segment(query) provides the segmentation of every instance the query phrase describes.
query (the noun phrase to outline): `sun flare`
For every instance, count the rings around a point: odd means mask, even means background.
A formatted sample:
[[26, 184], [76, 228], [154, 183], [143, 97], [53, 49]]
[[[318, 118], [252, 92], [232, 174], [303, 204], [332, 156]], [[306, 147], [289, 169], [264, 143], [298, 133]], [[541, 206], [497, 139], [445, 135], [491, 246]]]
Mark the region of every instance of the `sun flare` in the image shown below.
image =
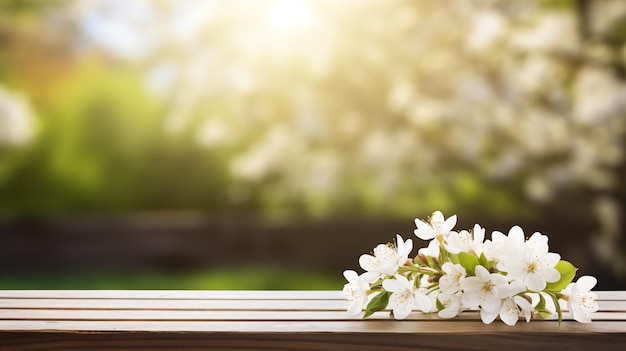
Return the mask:
[[271, 28], [281, 31], [290, 31], [308, 27], [312, 25], [314, 21], [314, 13], [310, 6], [309, 2], [303, 0], [299, 1], [291, 0], [292, 1], [283, 0], [281, 1], [275, 1], [270, 7], [267, 13], [267, 22]]

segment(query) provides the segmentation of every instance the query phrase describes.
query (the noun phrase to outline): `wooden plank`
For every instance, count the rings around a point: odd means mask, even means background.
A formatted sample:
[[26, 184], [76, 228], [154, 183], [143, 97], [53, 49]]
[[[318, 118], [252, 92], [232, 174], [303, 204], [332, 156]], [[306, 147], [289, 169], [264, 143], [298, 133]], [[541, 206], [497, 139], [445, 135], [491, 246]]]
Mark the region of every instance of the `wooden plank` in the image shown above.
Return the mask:
[[14, 298], [19, 299], [23, 298], [30, 299], [36, 298], [43, 299], [138, 299], [146, 300], [149, 299], [228, 299], [232, 300], [243, 299], [283, 300], [287, 299], [294, 300], [325, 300], [329, 299], [340, 300], [345, 300], [341, 291], [331, 290], [306, 290], [302, 291], [298, 290], [260, 290], [256, 291], [236, 290], [0, 290], [0, 299]]
[[[259, 299], [282, 300], [286, 299], [317, 300], [345, 300], [340, 290], [260, 290], [256, 291], [236, 290], [0, 290], [0, 299], [16, 298], [65, 299], [140, 299], [144, 300], [149, 299], [229, 299], [233, 300], [240, 299]], [[595, 291], [600, 300], [618, 300], [626, 301], [626, 291]]]
[[581, 333], [585, 334], [600, 333], [626, 333], [626, 322], [601, 321], [585, 324], [574, 322], [564, 322], [560, 324], [551, 322], [519, 323], [514, 327], [508, 326], [503, 323], [494, 323], [486, 325], [479, 321], [453, 320], [423, 321], [407, 320], [397, 321], [390, 319], [386, 320], [336, 321], [186, 321], [182, 322], [162, 321], [51, 321], [29, 320], [0, 320], [0, 331], [38, 331], [42, 332], [51, 331], [104, 332], [120, 331], [131, 332], [142, 331], [165, 332], [253, 332], [276, 333], [324, 332], [361, 333], [410, 333], [417, 334], [440, 333], [450, 334], [469, 333], [494, 333], [515, 331], [517, 333], [548, 333], [553, 332], [573, 334]]
[[325, 350], [362, 351], [469, 350], [477, 351], [492, 350], [552, 350], [585, 351], [592, 347], [599, 350], [622, 351], [626, 338], [623, 334], [577, 334], [557, 333], [541, 335], [529, 333], [516, 333], [512, 327], [508, 333], [460, 333], [452, 337], [445, 333], [432, 333], [425, 337], [409, 333], [398, 334], [390, 333], [218, 333], [212, 334], [193, 332], [182, 332], [74, 333], [39, 333], [25, 332], [19, 333], [21, 337], [15, 337], [14, 333], [0, 333], [0, 349], [13, 351], [56, 350], [89, 350], [93, 351], [112, 350], [191, 350], [195, 351], [204, 350], [257, 350], [314, 351]]
[[124, 309], [139, 310], [144, 309], [167, 310], [285, 310], [344, 310], [347, 306], [347, 302], [340, 300], [241, 300], [216, 299], [202, 300], [177, 299], [75, 299], [0, 299], [0, 308], [7, 309], [11, 308], [66, 309]]
[[617, 300], [626, 301], [626, 291], [599, 291], [595, 292], [600, 300]]
[[553, 320], [534, 319], [531, 323], [519, 322], [514, 328], [497, 321], [488, 325], [483, 324], [475, 311], [465, 312], [453, 320], [441, 319], [434, 315], [430, 318], [421, 313], [413, 313], [406, 320], [396, 321], [386, 312], [378, 312], [366, 320], [345, 313], [346, 302], [339, 291], [19, 291], [0, 291], [0, 350], [14, 350], [19, 351], [85, 349], [94, 350], [225, 350], [253, 350], [268, 349], [291, 350], [388, 350], [505, 349], [509, 350], [546, 349], [586, 350], [592, 347], [604, 350], [622, 350], [626, 342], [626, 292], [599, 292], [600, 311], [592, 315], [594, 322], [589, 325], [567, 320], [560, 325]]
[[[175, 310], [60, 310], [38, 309], [12, 309], [4, 310], [0, 309], [0, 320], [68, 320], [78, 321], [87, 320], [106, 321], [127, 320], [148, 321], [152, 320], [169, 321], [217, 321], [224, 320], [263, 321], [308, 320], [312, 321], [335, 320], [363, 320], [358, 316], [350, 316], [344, 311], [213, 311], [205, 311], [191, 310], [187, 311]], [[594, 321], [607, 320], [621, 321], [626, 319], [626, 312], [596, 312], [590, 316]], [[435, 314], [427, 315], [420, 312], [415, 312], [408, 315], [407, 320], [445, 320]], [[479, 320], [479, 313], [474, 311], [460, 313], [455, 319], [474, 320]], [[387, 320], [391, 318], [389, 311], [378, 312], [367, 318], [368, 320], [377, 319]], [[554, 321], [556, 317], [544, 319], [536, 316], [532, 320], [541, 321], [545, 320]], [[565, 321], [569, 318], [564, 316]]]
[[[347, 302], [343, 300], [250, 300], [238, 299], [234, 300], [222, 299], [197, 300], [183, 299], [150, 299], [144, 300], [136, 299], [18, 299], [0, 299], [0, 308], [5, 309], [112, 309], [143, 310], [147, 309], [156, 310], [274, 310], [282, 311], [287, 310], [346, 310]], [[598, 301], [601, 311], [626, 312], [626, 302], [620, 301]]]

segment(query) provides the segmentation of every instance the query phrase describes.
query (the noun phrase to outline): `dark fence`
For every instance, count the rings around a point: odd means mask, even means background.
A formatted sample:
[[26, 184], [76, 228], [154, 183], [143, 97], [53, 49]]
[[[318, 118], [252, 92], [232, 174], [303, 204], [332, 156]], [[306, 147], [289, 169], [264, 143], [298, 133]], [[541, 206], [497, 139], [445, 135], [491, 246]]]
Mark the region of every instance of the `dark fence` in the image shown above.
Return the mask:
[[[272, 264], [295, 268], [313, 268], [340, 275], [347, 268], [358, 270], [358, 256], [370, 252], [377, 244], [394, 240], [395, 234], [414, 239], [415, 251], [426, 244], [413, 235], [413, 218], [392, 219], [348, 218], [319, 221], [308, 219], [296, 219], [274, 222], [246, 216], [209, 216], [197, 213], [153, 213], [128, 216], [97, 216], [49, 220], [0, 222], [0, 273], [60, 271], [75, 270], [160, 270], [177, 271], [208, 268], [220, 265], [249, 265]], [[513, 223], [481, 217], [478, 221], [489, 230], [506, 231], [514, 224], [521, 225], [529, 236], [534, 230], [549, 235], [551, 251], [557, 252], [580, 268], [578, 275], [591, 274], [599, 278], [598, 290], [626, 290], [624, 278], [616, 275], [609, 268], [602, 266], [592, 253], [589, 233], [593, 233], [593, 224], [570, 221], [563, 223], [530, 221]], [[456, 228], [471, 228], [474, 222], [460, 222]]]

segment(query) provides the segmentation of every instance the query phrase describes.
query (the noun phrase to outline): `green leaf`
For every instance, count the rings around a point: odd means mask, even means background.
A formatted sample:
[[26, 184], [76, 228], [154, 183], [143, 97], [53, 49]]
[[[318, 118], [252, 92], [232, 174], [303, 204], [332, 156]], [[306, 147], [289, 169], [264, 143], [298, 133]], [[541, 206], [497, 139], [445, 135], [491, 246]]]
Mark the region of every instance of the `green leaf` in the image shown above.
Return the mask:
[[439, 264], [440, 265], [444, 262], [448, 261], [449, 254], [447, 250], [442, 245], [440, 248], [440, 253], [438, 258]]
[[547, 283], [545, 290], [555, 292], [559, 292], [567, 287], [573, 280], [576, 274], [577, 268], [573, 266], [569, 261], [561, 260], [556, 264], [554, 268], [560, 273], [561, 277], [557, 282]]
[[404, 266], [400, 266], [399, 269], [401, 271], [407, 271], [419, 273], [420, 272], [419, 267], [415, 265], [411, 265], [407, 266], [406, 265]]
[[470, 275], [474, 275], [475, 268], [479, 263], [479, 259], [474, 255], [464, 252], [460, 252], [458, 255], [460, 264]]
[[560, 306], [559, 299], [555, 293], [549, 292], [549, 296], [553, 299], [557, 314], [558, 314], [558, 325], [560, 326], [562, 322], [562, 311]]
[[455, 264], [459, 264], [459, 261], [458, 254], [449, 254], [449, 258], [452, 263]]
[[383, 310], [387, 307], [389, 299], [391, 292], [383, 291], [375, 296], [368, 304], [363, 318], [365, 318], [371, 315], [375, 312]]
[[482, 266], [487, 267], [489, 266], [489, 262], [487, 258], [484, 253], [481, 253], [479, 260], [479, 262]]
[[430, 256], [426, 256], [426, 257], [428, 264], [429, 267], [435, 267], [436, 265], [434, 259], [434, 257]]
[[546, 302], [544, 298], [541, 294], [537, 294], [539, 295], [539, 302], [535, 308], [535, 309], [543, 319], [550, 317], [553, 313], [547, 309], [546, 306]]
[[436, 306], [438, 311], [440, 311], [444, 309], [445, 307], [440, 301], [437, 297], [436, 302]]

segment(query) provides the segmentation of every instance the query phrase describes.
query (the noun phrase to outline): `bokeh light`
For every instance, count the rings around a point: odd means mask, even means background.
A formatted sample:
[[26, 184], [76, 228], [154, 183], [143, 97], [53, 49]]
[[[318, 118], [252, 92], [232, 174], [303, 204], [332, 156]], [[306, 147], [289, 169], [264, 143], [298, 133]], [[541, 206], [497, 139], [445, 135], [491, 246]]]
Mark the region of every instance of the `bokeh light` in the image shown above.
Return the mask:
[[[505, 230], [517, 223], [551, 236], [555, 249], [601, 279], [598, 286], [612, 288], [626, 284], [625, 206], [626, 66], [626, 4], [622, 1], [574, 0], [376, 1], [287, 0], [179, 1], [111, 0], [28, 2], [0, 0], [0, 230], [11, 253], [2, 260], [1, 272], [19, 271], [26, 257], [39, 257], [29, 234], [60, 244], [57, 226], [93, 233], [99, 225], [136, 235], [138, 218], [160, 218], [151, 230], [164, 234], [162, 250], [185, 257], [185, 246], [195, 246], [190, 234], [212, 238], [224, 252], [238, 248], [255, 259], [239, 259], [236, 251], [215, 262], [189, 262], [183, 266], [201, 270], [219, 265], [252, 264], [267, 257], [268, 265], [291, 265], [305, 233], [334, 232], [308, 243], [320, 251], [328, 244], [334, 249], [319, 255], [354, 257], [381, 241], [392, 240], [396, 232], [410, 238], [413, 217], [426, 217], [435, 210], [458, 214], [465, 228], [478, 221], [492, 230]], [[328, 259], [330, 274], [339, 276], [345, 261]], [[338, 237], [357, 246], [344, 247], [320, 241]], [[240, 236], [236, 225], [253, 221]], [[280, 228], [295, 230], [284, 239]], [[303, 268], [320, 268], [310, 261]]]

